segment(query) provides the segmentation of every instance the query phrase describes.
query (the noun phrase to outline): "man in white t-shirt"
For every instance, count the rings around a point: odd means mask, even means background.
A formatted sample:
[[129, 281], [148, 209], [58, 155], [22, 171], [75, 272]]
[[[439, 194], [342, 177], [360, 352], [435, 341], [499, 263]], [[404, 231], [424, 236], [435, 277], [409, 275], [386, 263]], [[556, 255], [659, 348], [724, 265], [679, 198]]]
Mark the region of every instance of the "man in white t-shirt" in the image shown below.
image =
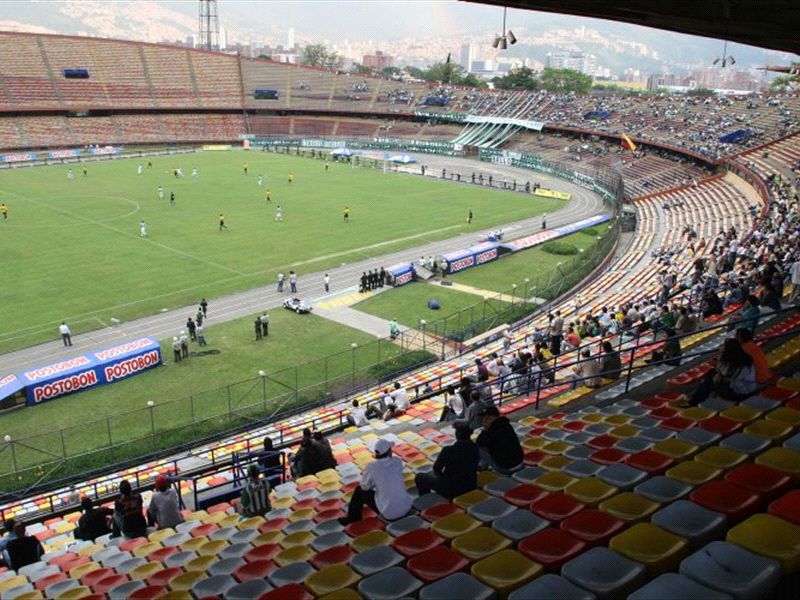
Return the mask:
[[410, 401], [406, 390], [402, 388], [399, 382], [394, 382], [394, 390], [390, 393], [391, 400], [384, 415], [384, 421], [403, 414], [410, 406]]
[[403, 473], [403, 463], [399, 458], [391, 456], [393, 443], [385, 439], [379, 439], [375, 445], [374, 453], [375, 459], [365, 467], [360, 485], [354, 489], [348, 508], [347, 516], [338, 520], [344, 526], [361, 520], [363, 507], [365, 503], [383, 518], [390, 521], [398, 519], [406, 515], [412, 507], [413, 499], [406, 490]]
[[357, 427], [360, 427], [368, 424], [367, 411], [359, 405], [359, 401], [354, 399], [352, 403], [352, 407], [347, 417], [348, 422]]
[[59, 327], [59, 332], [61, 336], [62, 340], [64, 346], [72, 346], [71, 337], [71, 332], [69, 328], [64, 321]]

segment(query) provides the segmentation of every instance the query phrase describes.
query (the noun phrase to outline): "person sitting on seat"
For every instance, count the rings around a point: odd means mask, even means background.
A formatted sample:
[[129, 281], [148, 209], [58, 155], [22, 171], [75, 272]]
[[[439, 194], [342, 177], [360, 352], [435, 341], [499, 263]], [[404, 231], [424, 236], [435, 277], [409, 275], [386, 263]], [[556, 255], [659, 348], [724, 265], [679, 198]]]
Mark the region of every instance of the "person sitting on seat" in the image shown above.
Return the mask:
[[433, 490], [445, 498], [451, 499], [476, 488], [477, 484], [477, 472], [479, 461], [479, 451], [477, 446], [471, 439], [471, 430], [465, 426], [456, 426], [455, 431], [457, 441], [453, 444], [442, 448], [434, 464], [432, 473], [420, 473], [415, 476], [415, 483], [420, 496], [424, 495]]
[[620, 377], [622, 368], [620, 356], [618, 352], [614, 350], [613, 345], [608, 341], [602, 342], [602, 353], [599, 362], [600, 375], [605, 378], [615, 380]]
[[694, 391], [687, 405], [696, 406], [705, 401], [712, 393], [723, 399], [739, 402], [747, 398], [757, 389], [756, 376], [752, 357], [744, 351], [738, 340], [729, 338], [725, 340], [718, 357], [716, 367], [708, 372], [699, 386]]
[[113, 525], [112, 537], [119, 537], [121, 534], [128, 538], [144, 537], [146, 535], [147, 525], [143, 512], [143, 503], [141, 495], [137, 492], [133, 491], [129, 480], [122, 480], [119, 485], [119, 495], [115, 502], [114, 514], [112, 519]]
[[481, 468], [488, 468], [505, 475], [510, 475], [522, 466], [523, 451], [516, 433], [507, 417], [501, 416], [496, 406], [490, 406], [483, 411], [483, 429], [476, 441], [479, 448]]
[[179, 498], [177, 492], [170, 485], [166, 477], [159, 475], [155, 481], [155, 490], [152, 496], [150, 504], [147, 511], [148, 523], [162, 529], [171, 528], [184, 521], [183, 515], [181, 514]]
[[384, 421], [402, 415], [410, 406], [410, 402], [406, 390], [402, 388], [399, 382], [394, 382], [394, 391], [391, 392], [391, 403], [388, 405], [387, 410], [384, 415]]
[[83, 514], [79, 519], [74, 534], [75, 540], [85, 540], [94, 542], [96, 538], [112, 532], [108, 522], [113, 513], [112, 509], [101, 507], [95, 508], [91, 498], [84, 496], [81, 501], [81, 507]]
[[765, 354], [759, 345], [753, 341], [753, 334], [749, 329], [741, 328], [736, 330], [736, 338], [740, 343], [743, 350], [751, 357], [755, 371], [756, 377], [756, 382], [760, 385], [768, 384], [772, 380], [774, 376], [769, 366], [767, 358]]
[[18, 571], [23, 567], [38, 562], [44, 553], [44, 549], [39, 541], [36, 537], [27, 535], [26, 531], [26, 527], [24, 523], [16, 523], [14, 527], [15, 538], [10, 541], [6, 547], [6, 551], [9, 561], [8, 567], [12, 570]]
[[281, 483], [284, 475], [284, 466], [282, 461], [283, 453], [279, 451], [274, 450], [273, 441], [269, 436], [265, 436], [263, 440], [263, 448], [258, 460], [260, 469], [270, 484], [271, 488]]
[[257, 465], [253, 464], [248, 467], [248, 480], [241, 493], [239, 505], [239, 512], [245, 517], [263, 516], [272, 509], [269, 498], [270, 488], [268, 481], [261, 478], [259, 469]]
[[369, 506], [382, 518], [390, 521], [398, 519], [406, 515], [412, 506], [413, 500], [406, 490], [403, 474], [403, 462], [398, 458], [392, 456], [392, 442], [383, 438], [376, 441], [374, 453], [375, 460], [369, 463], [364, 469], [361, 482], [354, 490], [348, 506], [347, 516], [339, 519], [340, 524], [345, 525], [361, 520], [363, 508], [365, 504]]

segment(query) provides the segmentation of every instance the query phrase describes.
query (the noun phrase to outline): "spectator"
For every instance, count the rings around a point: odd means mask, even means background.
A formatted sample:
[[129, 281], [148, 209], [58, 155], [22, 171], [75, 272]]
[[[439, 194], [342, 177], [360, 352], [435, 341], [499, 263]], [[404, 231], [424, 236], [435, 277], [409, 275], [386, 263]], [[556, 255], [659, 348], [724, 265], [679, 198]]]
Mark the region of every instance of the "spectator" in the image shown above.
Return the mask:
[[581, 353], [580, 361], [573, 368], [574, 376], [572, 386], [573, 389], [579, 384], [586, 387], [595, 388], [599, 387], [603, 384], [600, 375], [600, 366], [597, 360], [592, 359], [589, 349], [584, 349]]
[[320, 470], [319, 465], [319, 458], [317, 448], [313, 442], [311, 430], [305, 427], [302, 432], [302, 436], [298, 450], [292, 458], [292, 475], [296, 478], [315, 473]]
[[679, 314], [675, 324], [675, 331], [680, 334], [684, 334], [692, 332], [696, 326], [694, 319], [689, 312], [686, 306], [682, 306], [679, 310]]
[[522, 464], [523, 452], [516, 433], [507, 417], [500, 415], [496, 406], [490, 406], [483, 411], [483, 430], [476, 440], [480, 453], [480, 463], [483, 468], [488, 468], [505, 475], [509, 475], [520, 468]]
[[767, 358], [760, 346], [753, 341], [753, 334], [749, 329], [741, 328], [736, 330], [736, 338], [739, 342], [743, 350], [751, 357], [755, 371], [756, 381], [759, 385], [767, 384], [775, 377], [769, 367]]
[[702, 313], [704, 318], [707, 319], [714, 315], [721, 315], [723, 312], [723, 306], [718, 296], [714, 291], [709, 289], [704, 294], [702, 298]]
[[330, 443], [323, 435], [321, 431], [313, 431], [312, 438], [314, 443], [319, 457], [319, 464], [320, 470], [331, 469], [335, 468], [337, 466], [337, 462], [333, 454]]
[[755, 371], [752, 358], [744, 350], [738, 340], [729, 338], [725, 340], [720, 352], [715, 369], [711, 370], [693, 393], [687, 406], [697, 406], [708, 398], [712, 393], [726, 400], [739, 401], [744, 400], [754, 392], [757, 387]]
[[760, 285], [759, 292], [759, 299], [760, 306], [764, 307], [773, 311], [780, 311], [782, 307], [780, 301], [780, 296], [770, 282], [766, 280], [763, 280]]
[[741, 312], [740, 318], [741, 322], [738, 327], [749, 329], [754, 334], [760, 320], [761, 312], [759, 306], [760, 303], [756, 295], [749, 295]]
[[604, 341], [602, 344], [602, 352], [599, 363], [600, 375], [605, 378], [615, 380], [619, 378], [621, 374], [621, 359], [619, 353], [615, 351], [610, 341]]
[[415, 482], [420, 496], [428, 493], [432, 490], [446, 498], [451, 499], [477, 487], [477, 471], [479, 460], [479, 451], [477, 446], [471, 439], [471, 430], [463, 426], [456, 426], [455, 431], [456, 440], [454, 444], [442, 448], [433, 466], [433, 473], [421, 473], [416, 475]]
[[263, 448], [258, 460], [260, 469], [269, 483], [271, 488], [281, 483], [284, 475], [284, 467], [282, 459], [284, 453], [274, 450], [273, 441], [269, 436], [265, 436], [262, 443]]
[[44, 553], [44, 549], [38, 539], [33, 536], [27, 535], [24, 523], [16, 523], [14, 527], [15, 538], [9, 541], [6, 550], [8, 558], [8, 567], [13, 570], [19, 571], [22, 567], [38, 562]]
[[112, 537], [119, 537], [121, 534], [128, 538], [144, 537], [146, 534], [147, 524], [143, 514], [143, 502], [140, 494], [132, 490], [129, 480], [122, 480], [119, 485], [119, 495], [115, 502], [114, 514], [112, 518], [113, 526], [113, 530]]
[[258, 466], [252, 463], [248, 468], [248, 479], [241, 493], [239, 505], [239, 512], [245, 517], [250, 517], [263, 516], [272, 509], [269, 500], [270, 487], [267, 480], [261, 478]]
[[153, 494], [147, 511], [148, 523], [160, 529], [172, 528], [184, 521], [183, 515], [181, 514], [179, 498], [177, 492], [170, 485], [166, 477], [159, 475], [155, 481], [155, 490]]
[[109, 524], [109, 520], [114, 511], [108, 508], [100, 507], [95, 508], [91, 498], [84, 496], [81, 501], [81, 508], [84, 514], [79, 518], [74, 534], [75, 540], [84, 540], [94, 542], [96, 538], [107, 534], [111, 532]]
[[410, 406], [410, 402], [406, 390], [402, 388], [399, 382], [394, 382], [394, 390], [391, 394], [391, 403], [388, 405], [386, 413], [384, 415], [384, 421], [402, 415]]
[[352, 425], [356, 427], [361, 427], [367, 425], [369, 422], [366, 409], [360, 407], [359, 400], [354, 399], [352, 403], [352, 407], [347, 416], [347, 421]]
[[465, 405], [460, 395], [456, 390], [454, 385], [444, 390], [444, 407], [440, 421], [453, 421], [463, 419], [465, 415]]
[[403, 461], [391, 455], [393, 443], [385, 439], [380, 439], [376, 442], [374, 454], [375, 459], [365, 467], [360, 485], [354, 489], [348, 508], [347, 516], [338, 520], [343, 526], [361, 520], [363, 508], [365, 504], [369, 506], [385, 520], [396, 520], [406, 515], [411, 507], [413, 500], [406, 490], [403, 474]]
[[0, 539], [0, 556], [7, 565], [10, 561], [6, 553], [6, 549], [9, 542], [15, 539], [16, 535], [14, 531], [15, 525], [15, 521], [13, 518], [9, 518], [4, 522], [5, 536]]

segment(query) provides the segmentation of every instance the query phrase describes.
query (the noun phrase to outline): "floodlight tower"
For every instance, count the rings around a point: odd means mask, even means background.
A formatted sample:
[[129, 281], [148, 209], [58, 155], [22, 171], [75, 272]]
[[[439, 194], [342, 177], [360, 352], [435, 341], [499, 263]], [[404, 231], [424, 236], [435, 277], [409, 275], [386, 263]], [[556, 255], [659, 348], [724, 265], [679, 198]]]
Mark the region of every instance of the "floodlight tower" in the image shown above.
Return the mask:
[[199, 47], [208, 50], [219, 50], [219, 23], [217, 7], [217, 0], [199, 0]]

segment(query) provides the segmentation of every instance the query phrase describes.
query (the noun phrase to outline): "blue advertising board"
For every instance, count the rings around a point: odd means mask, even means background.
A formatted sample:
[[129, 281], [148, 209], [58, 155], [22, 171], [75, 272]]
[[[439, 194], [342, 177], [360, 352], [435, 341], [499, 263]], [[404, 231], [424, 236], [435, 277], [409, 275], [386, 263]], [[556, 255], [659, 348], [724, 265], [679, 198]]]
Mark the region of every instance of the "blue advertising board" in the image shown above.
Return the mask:
[[412, 263], [408, 262], [401, 263], [389, 267], [388, 272], [392, 275], [394, 282], [394, 287], [398, 287], [410, 283], [414, 280], [415, 271]]
[[26, 404], [30, 406], [68, 394], [115, 382], [140, 373], [162, 363], [160, 344], [154, 338], [145, 337], [112, 347], [19, 373], [16, 377], [26, 389]]
[[453, 273], [495, 260], [499, 255], [499, 248], [498, 244], [491, 242], [485, 242], [444, 254], [443, 257], [447, 264], [447, 273]]

